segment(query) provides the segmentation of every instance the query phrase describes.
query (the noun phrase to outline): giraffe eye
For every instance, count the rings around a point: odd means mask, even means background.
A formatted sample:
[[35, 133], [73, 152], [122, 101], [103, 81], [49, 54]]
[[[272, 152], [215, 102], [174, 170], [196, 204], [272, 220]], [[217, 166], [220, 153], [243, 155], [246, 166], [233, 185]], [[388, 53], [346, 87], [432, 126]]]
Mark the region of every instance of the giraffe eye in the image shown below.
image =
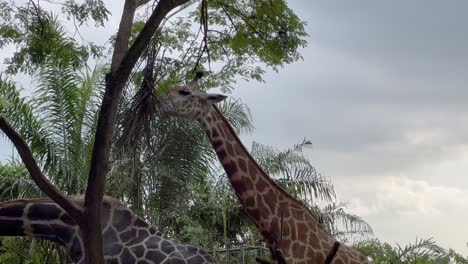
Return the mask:
[[186, 96], [191, 94], [191, 92], [187, 90], [180, 90], [179, 93], [181, 95]]

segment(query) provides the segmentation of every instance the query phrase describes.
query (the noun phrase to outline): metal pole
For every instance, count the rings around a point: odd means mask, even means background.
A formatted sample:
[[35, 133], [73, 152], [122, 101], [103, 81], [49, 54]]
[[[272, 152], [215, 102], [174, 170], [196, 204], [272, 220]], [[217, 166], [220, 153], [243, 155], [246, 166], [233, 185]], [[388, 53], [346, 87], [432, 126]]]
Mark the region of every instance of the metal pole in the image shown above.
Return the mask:
[[244, 252], [245, 254], [244, 248], [244, 244], [242, 243], [240, 244], [241, 258], [241, 264], [245, 264], [245, 256]]
[[226, 246], [226, 263], [229, 264], [230, 264], [230, 244], [227, 243]]

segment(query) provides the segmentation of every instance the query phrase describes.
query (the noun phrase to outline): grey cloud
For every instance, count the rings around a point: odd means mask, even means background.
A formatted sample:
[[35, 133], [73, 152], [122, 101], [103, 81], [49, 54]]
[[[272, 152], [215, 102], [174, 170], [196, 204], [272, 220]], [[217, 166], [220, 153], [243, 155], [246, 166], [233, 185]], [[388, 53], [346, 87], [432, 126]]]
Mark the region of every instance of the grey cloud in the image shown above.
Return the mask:
[[406, 175], [413, 178], [423, 177], [431, 182], [444, 183], [448, 181], [453, 185], [468, 187], [468, 181], [452, 171], [416, 173], [419, 169], [460, 159], [460, 149], [468, 149], [468, 76], [467, 35], [463, 34], [468, 20], [464, 13], [468, 4], [463, 3], [459, 5], [433, 2], [412, 2], [393, 1], [384, 3], [370, 1], [334, 4], [334, 2], [322, 2], [292, 3], [292, 8], [308, 21], [309, 47], [303, 50], [304, 61], [286, 67], [278, 74], [269, 72], [266, 76], [266, 84], [240, 83], [236, 86], [235, 97], [240, 97], [251, 107], [256, 127], [255, 134], [245, 138], [248, 143], [251, 139], [279, 147], [288, 147], [306, 137], [312, 140], [314, 147], [307, 153], [318, 170], [338, 182], [346, 178], [355, 179], [359, 176], [380, 177], [384, 175]]
[[401, 0], [393, 1], [374, 1], [369, 0], [360, 2], [326, 1], [307, 2], [307, 14], [303, 14], [310, 18], [309, 24], [311, 28], [316, 29], [311, 36], [320, 43], [325, 43], [330, 47], [350, 49], [364, 56], [377, 59], [384, 57], [392, 59], [405, 58], [409, 61], [429, 61], [433, 58], [441, 59], [450, 63], [463, 62], [468, 56], [466, 28], [466, 12], [468, 5], [466, 1], [405, 1]]

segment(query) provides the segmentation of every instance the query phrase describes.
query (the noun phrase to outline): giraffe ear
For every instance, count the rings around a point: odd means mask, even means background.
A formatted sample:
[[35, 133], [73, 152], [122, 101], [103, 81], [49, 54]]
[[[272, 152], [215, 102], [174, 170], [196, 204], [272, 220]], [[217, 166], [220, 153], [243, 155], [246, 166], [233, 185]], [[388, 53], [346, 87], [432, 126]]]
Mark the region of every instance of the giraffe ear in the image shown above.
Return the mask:
[[220, 94], [205, 94], [204, 96], [208, 101], [211, 104], [215, 104], [220, 102], [226, 99], [227, 97], [227, 96]]

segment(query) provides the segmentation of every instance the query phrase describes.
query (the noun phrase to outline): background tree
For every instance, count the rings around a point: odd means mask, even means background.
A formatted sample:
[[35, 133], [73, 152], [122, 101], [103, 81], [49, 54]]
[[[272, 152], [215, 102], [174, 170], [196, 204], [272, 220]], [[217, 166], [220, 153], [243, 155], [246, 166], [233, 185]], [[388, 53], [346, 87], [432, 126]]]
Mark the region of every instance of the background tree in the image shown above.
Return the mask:
[[396, 247], [393, 247], [387, 243], [383, 243], [376, 239], [373, 239], [357, 243], [355, 247], [362, 252], [372, 258], [373, 263], [382, 264], [437, 264], [463, 264], [468, 263], [468, 259], [465, 258], [451, 249], [447, 251], [443, 248], [437, 245], [433, 239], [416, 239], [415, 243], [404, 246], [397, 245]]
[[[88, 262], [103, 263], [101, 231], [99, 218], [101, 202], [104, 192], [106, 175], [109, 169], [109, 157], [118, 107], [123, 90], [132, 72], [139, 70], [137, 64], [142, 54], [152, 42], [157, 46], [157, 39], [162, 36], [163, 30], [157, 31], [162, 21], [171, 11], [180, 6], [184, 8], [196, 2], [159, 0], [154, 6], [145, 23], [140, 22], [137, 36], [131, 39], [134, 16], [137, 7], [148, 1], [126, 0], [119, 29], [116, 35], [113, 53], [109, 71], [105, 78], [104, 91], [96, 125], [87, 181], [84, 207], [82, 208], [71, 202], [58, 189], [54, 187], [43, 173], [51, 164], [37, 162], [26, 143], [32, 143], [21, 138], [3, 117], [0, 121], [2, 130], [13, 142], [33, 179], [43, 191], [67, 211], [79, 225], [83, 235], [88, 242], [85, 249]], [[198, 33], [193, 41], [201, 43], [198, 50], [189, 50], [189, 62], [180, 61], [182, 66], [168, 75], [164, 80], [165, 84], [184, 81], [178, 73], [183, 72], [190, 66], [197, 68], [206, 61], [211, 64], [210, 48], [213, 50], [213, 62], [221, 59], [216, 57], [216, 47], [223, 47], [224, 56], [233, 56], [237, 61], [222, 72], [227, 75], [222, 80], [226, 83], [237, 75], [251, 76], [259, 79], [260, 70], [249, 71], [239, 59], [252, 58], [246, 63], [251, 63], [258, 59], [267, 65], [275, 67], [285, 62], [291, 62], [299, 58], [296, 48], [301, 44], [300, 36], [304, 36], [303, 25], [282, 1], [269, 1], [261, 4], [251, 1], [240, 2], [234, 5], [224, 1], [209, 3], [201, 0], [198, 8], [190, 16], [199, 19], [203, 36], [198, 40]], [[75, 70], [86, 64], [89, 53], [97, 53], [94, 45], [77, 45], [58, 30], [60, 22], [38, 2], [12, 3], [2, 1], [0, 5], [2, 24], [0, 35], [2, 45], [14, 43], [18, 48], [17, 52], [7, 61], [9, 74], [20, 72], [31, 74], [40, 66], [51, 64], [62, 70], [70, 66]], [[101, 1], [89, 0], [79, 4], [73, 1], [66, 1], [60, 10], [70, 19], [81, 24], [91, 18], [102, 24], [108, 13]], [[209, 34], [208, 25], [221, 26], [220, 35], [213, 43]], [[64, 162], [71, 162], [74, 149], [64, 145], [57, 145], [64, 150]], [[42, 145], [46, 147], [48, 160], [54, 160], [54, 155], [46, 140], [41, 140]], [[51, 169], [58, 175], [67, 175], [72, 171], [59, 166]], [[54, 91], [49, 97], [59, 101], [64, 99], [62, 91]], [[78, 188], [81, 182], [73, 180], [66, 183], [68, 188]], [[224, 21], [210, 18], [221, 12], [227, 17]], [[78, 126], [72, 119], [61, 124], [62, 129], [69, 125]], [[286, 32], [284, 19], [292, 19], [291, 28]], [[61, 140], [67, 144], [71, 143], [71, 138], [64, 135]], [[73, 127], [74, 137], [82, 138]], [[159, 60], [171, 61], [162, 55]], [[62, 79], [56, 78], [55, 83], [61, 83]], [[74, 111], [73, 106], [69, 106], [67, 110]], [[81, 168], [87, 168], [87, 164], [81, 164]], [[73, 78], [72, 74], [63, 79]], [[162, 81], [159, 86], [165, 87]], [[278, 48], [280, 41], [283, 46]], [[65, 111], [62, 115], [70, 114]], [[172, 63], [177, 66], [176, 60]], [[285, 38], [287, 32], [289, 37]]]
[[[206, 70], [211, 71], [202, 88], [220, 87], [230, 93], [237, 78], [261, 81], [265, 66], [279, 71], [283, 64], [301, 59], [298, 48], [305, 46], [304, 24], [282, 0], [204, 1], [126, 1], [119, 30], [107, 46], [99, 46], [80, 37], [80, 30], [88, 24], [105, 25], [109, 13], [101, 0], [67, 1], [54, 7], [47, 1], [0, 1], [0, 48], [16, 47], [5, 62], [6, 67], [0, 79], [0, 113], [30, 146], [32, 154], [49, 181], [65, 194], [88, 193], [88, 207], [92, 222], [98, 218], [96, 205], [104, 190], [127, 203], [142, 216], [173, 237], [202, 246], [210, 250], [235, 242], [257, 243], [260, 237], [255, 228], [240, 208], [225, 176], [214, 161], [214, 154], [198, 126], [172, 118], [158, 117], [157, 112], [159, 94], [192, 78], [195, 71]], [[251, 147], [255, 158], [287, 190], [310, 207], [332, 234], [343, 239], [353, 234], [371, 234], [371, 228], [358, 217], [345, 212], [342, 203], [337, 203], [333, 187], [328, 179], [318, 174], [301, 152], [311, 143], [304, 141], [292, 148], [282, 151], [256, 143]], [[15, 263], [63, 263], [66, 258], [53, 244], [8, 238], [0, 240], [0, 262]], [[41, 192], [17, 158], [0, 166], [0, 198], [4, 200], [42, 196]], [[221, 109], [239, 132], [250, 132], [252, 127], [248, 108], [239, 101], [232, 100], [221, 105]], [[34, 79], [33, 95], [31, 99], [22, 96], [19, 84], [11, 81], [17, 73]], [[371, 242], [361, 245], [365, 253], [377, 257], [385, 247]], [[462, 257], [450, 250], [445, 257], [462, 261]], [[392, 260], [392, 254], [384, 252], [384, 259]], [[399, 254], [400, 261], [410, 261], [405, 255]], [[109, 164], [96, 163], [97, 159], [105, 162], [110, 155]], [[431, 262], [400, 262], [405, 263], [435, 263]], [[424, 261], [434, 261], [424, 255]], [[113, 51], [109, 57], [105, 50]], [[108, 183], [104, 187], [104, 175]], [[92, 237], [95, 242], [100, 238]]]

